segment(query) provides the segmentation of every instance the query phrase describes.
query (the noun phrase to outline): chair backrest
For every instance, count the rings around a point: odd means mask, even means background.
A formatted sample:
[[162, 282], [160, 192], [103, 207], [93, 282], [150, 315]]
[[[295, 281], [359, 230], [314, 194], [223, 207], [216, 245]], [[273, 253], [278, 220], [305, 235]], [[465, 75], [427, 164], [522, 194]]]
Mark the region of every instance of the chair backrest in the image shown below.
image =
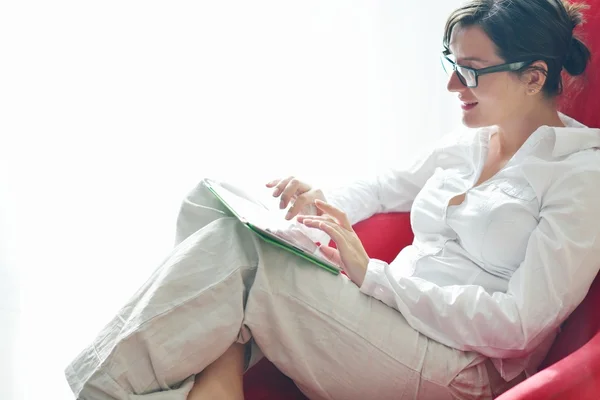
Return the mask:
[[591, 51], [592, 55], [591, 61], [583, 76], [573, 78], [565, 74], [563, 75], [564, 91], [559, 100], [559, 109], [564, 113], [584, 124], [591, 127], [600, 127], [600, 0], [583, 0], [591, 7], [585, 11], [584, 10], [586, 23], [576, 29], [575, 33], [579, 37], [581, 37]]
[[[590, 127], [600, 127], [600, 0], [584, 0], [590, 7], [585, 14], [587, 23], [577, 29], [577, 33], [589, 47], [592, 53], [591, 63], [583, 76], [574, 78], [564, 76], [564, 91], [559, 100], [559, 107], [562, 112]], [[401, 249], [412, 242], [413, 237], [410, 227], [409, 213], [401, 214], [392, 213], [375, 215], [370, 219], [357, 224], [354, 228], [370, 256], [389, 262], [393, 260]], [[596, 310], [600, 305], [600, 275], [592, 285], [585, 299], [562, 326], [562, 329], [540, 368], [544, 368], [574, 352], [590, 340], [600, 329], [600, 318], [595, 318]]]
[[596, 317], [598, 308], [600, 305], [600, 276], [598, 276], [592, 285], [585, 299], [569, 317], [562, 327], [560, 332], [546, 357], [539, 369], [544, 369], [574, 352], [587, 343], [596, 333], [600, 332], [600, 318]]
[[[590, 127], [600, 127], [600, 0], [585, 0], [590, 7], [586, 14], [586, 23], [576, 31], [583, 39], [590, 49], [592, 54], [592, 60], [583, 78], [570, 79], [565, 77], [565, 90], [559, 101], [559, 107], [562, 112]], [[546, 358], [540, 367], [542, 369], [562, 359], [578, 349], [590, 340], [600, 329], [600, 319], [596, 317], [598, 307], [600, 307], [600, 274], [595, 280], [584, 300], [563, 325], [560, 333], [551, 348]]]

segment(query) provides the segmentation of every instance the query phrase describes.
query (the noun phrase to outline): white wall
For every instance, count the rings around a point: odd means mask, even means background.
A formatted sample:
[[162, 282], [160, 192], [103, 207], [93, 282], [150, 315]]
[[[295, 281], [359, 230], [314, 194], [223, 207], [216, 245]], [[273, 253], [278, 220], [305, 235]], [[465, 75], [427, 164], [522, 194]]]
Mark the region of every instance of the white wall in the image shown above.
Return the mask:
[[[322, 186], [336, 184], [410, 157], [415, 151], [458, 125], [459, 106], [445, 90], [446, 78], [439, 61], [443, 22], [458, 0], [419, 2], [380, 0], [279, 1], [204, 1], [4, 2], [0, 11], [0, 80], [0, 167], [2, 212], [1, 261], [19, 283], [20, 299], [13, 299], [24, 317], [15, 329], [20, 338], [13, 349], [14, 375], [1, 385], [20, 383], [30, 363], [50, 370], [48, 382], [63, 390], [61, 369], [97, 331], [172, 247], [175, 217], [181, 199], [200, 177], [208, 176], [260, 184], [274, 177], [295, 174]], [[41, 388], [29, 385], [20, 389], [29, 398], [44, 398]]]

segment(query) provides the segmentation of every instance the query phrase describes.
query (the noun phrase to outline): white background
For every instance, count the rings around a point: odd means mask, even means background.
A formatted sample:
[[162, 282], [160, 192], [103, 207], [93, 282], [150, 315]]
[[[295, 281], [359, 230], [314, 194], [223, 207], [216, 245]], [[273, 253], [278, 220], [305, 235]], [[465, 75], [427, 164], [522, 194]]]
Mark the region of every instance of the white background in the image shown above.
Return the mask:
[[439, 62], [444, 21], [458, 0], [419, 2], [380, 0], [232, 1], [54, 1], [2, 2], [0, 14], [0, 399], [72, 399], [63, 377], [63, 369], [171, 249], [179, 202], [201, 177], [209, 176], [261, 187], [269, 179], [294, 174], [322, 187], [334, 186], [408, 158], [460, 124], [458, 102], [445, 89], [447, 78]]

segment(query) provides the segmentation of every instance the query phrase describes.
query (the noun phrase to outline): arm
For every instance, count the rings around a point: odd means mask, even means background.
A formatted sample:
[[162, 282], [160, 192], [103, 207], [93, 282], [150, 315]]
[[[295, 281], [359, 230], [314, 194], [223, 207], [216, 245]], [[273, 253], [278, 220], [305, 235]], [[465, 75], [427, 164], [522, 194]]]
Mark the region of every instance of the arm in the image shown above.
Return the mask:
[[389, 169], [380, 175], [365, 179], [357, 180], [351, 185], [324, 192], [328, 203], [345, 212], [352, 224], [365, 220], [375, 214], [393, 212], [409, 212], [415, 198], [427, 181], [434, 173], [437, 168], [448, 168], [465, 162], [464, 153], [465, 146], [469, 146], [473, 132], [458, 131], [445, 136], [434, 145], [423, 152], [410, 164], [404, 168]]
[[399, 310], [413, 327], [434, 340], [461, 350], [472, 350], [493, 358], [519, 357], [529, 353], [552, 331], [557, 328], [584, 298], [600, 266], [600, 207], [596, 204], [600, 194], [600, 168], [590, 164], [589, 169], [572, 172], [555, 182], [545, 196], [538, 225], [530, 237], [524, 260], [510, 280], [508, 291], [489, 294], [481, 287], [472, 285], [440, 287], [416, 277], [395, 277], [393, 268], [381, 261], [370, 260], [362, 291]]

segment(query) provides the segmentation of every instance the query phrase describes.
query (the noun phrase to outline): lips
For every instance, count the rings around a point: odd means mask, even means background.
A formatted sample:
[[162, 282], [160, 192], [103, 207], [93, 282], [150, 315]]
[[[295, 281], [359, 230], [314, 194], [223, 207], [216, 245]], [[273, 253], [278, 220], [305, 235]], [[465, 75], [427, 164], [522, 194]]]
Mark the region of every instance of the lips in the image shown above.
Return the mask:
[[461, 105], [461, 108], [466, 111], [473, 109], [476, 105], [477, 107], [478, 102], [465, 102], [463, 101]]

